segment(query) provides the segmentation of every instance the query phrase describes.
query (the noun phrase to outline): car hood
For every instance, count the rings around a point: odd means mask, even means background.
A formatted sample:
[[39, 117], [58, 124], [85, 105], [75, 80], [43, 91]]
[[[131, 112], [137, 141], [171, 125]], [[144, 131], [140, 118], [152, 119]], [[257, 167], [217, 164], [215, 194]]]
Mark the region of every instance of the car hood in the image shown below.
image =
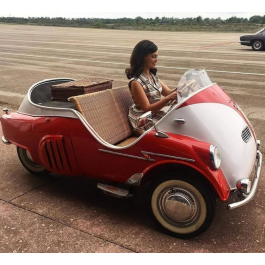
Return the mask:
[[240, 37], [240, 40], [249, 38], [253, 36], [254, 35], [244, 35]]

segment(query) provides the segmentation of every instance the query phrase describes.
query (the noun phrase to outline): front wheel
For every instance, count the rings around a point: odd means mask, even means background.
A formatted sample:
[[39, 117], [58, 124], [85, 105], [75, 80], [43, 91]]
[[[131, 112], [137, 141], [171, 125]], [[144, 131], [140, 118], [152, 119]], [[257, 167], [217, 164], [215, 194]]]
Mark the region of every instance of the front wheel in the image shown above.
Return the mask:
[[189, 238], [197, 236], [206, 231], [210, 226], [213, 220], [215, 213], [215, 200], [209, 190], [199, 181], [188, 176], [184, 178], [169, 178], [159, 182], [152, 188], [150, 195], [151, 212], [157, 223], [169, 234], [181, 238]]
[[252, 45], [252, 49], [255, 51], [259, 51], [263, 50], [263, 46], [264, 46], [263, 42], [260, 40], [256, 40], [254, 41], [253, 41]]
[[31, 173], [35, 175], [46, 175], [50, 173], [48, 170], [47, 170], [41, 165], [36, 164], [33, 160], [28, 150], [24, 149], [20, 147], [17, 147], [17, 153], [20, 160], [23, 166]]

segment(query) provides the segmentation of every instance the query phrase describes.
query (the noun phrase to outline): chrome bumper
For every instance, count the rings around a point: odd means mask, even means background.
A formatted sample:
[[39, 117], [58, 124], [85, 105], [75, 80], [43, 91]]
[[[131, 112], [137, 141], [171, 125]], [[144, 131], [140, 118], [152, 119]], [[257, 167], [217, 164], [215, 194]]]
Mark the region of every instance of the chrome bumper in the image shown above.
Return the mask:
[[262, 165], [262, 153], [259, 151], [257, 151], [257, 157], [258, 161], [256, 175], [254, 179], [250, 193], [242, 200], [238, 202], [234, 203], [228, 205], [228, 210], [232, 210], [236, 208], [240, 207], [246, 204], [251, 200], [252, 200], [256, 193], [258, 187], [259, 179], [260, 181], [260, 176]]
[[3, 143], [8, 145], [11, 144], [8, 140], [7, 141], [3, 135], [2, 137], [2, 141]]
[[251, 41], [239, 41], [239, 43], [244, 44], [251, 44]]

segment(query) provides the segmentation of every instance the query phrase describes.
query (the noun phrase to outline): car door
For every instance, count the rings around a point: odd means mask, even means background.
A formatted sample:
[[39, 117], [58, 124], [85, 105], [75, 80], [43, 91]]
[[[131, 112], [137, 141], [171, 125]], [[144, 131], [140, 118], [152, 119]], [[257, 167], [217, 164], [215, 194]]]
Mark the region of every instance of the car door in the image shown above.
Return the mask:
[[265, 28], [261, 34], [262, 39], [265, 45]]

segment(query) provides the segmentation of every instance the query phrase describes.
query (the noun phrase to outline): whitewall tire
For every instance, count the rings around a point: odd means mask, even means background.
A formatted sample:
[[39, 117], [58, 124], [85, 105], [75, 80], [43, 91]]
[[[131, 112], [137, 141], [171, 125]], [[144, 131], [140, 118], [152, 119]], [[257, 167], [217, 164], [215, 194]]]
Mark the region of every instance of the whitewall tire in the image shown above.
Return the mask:
[[188, 176], [184, 178], [169, 178], [159, 182], [151, 189], [150, 200], [151, 211], [153, 216], [158, 224], [171, 235], [182, 238], [188, 238], [197, 236], [207, 230], [211, 224], [215, 213], [215, 200], [209, 190], [204, 185], [194, 178], [194, 180]]
[[36, 164], [33, 160], [31, 156], [29, 151], [20, 147], [17, 147], [17, 153], [20, 160], [23, 166], [31, 173], [35, 175], [43, 175], [51, 173], [47, 170], [41, 165]]

